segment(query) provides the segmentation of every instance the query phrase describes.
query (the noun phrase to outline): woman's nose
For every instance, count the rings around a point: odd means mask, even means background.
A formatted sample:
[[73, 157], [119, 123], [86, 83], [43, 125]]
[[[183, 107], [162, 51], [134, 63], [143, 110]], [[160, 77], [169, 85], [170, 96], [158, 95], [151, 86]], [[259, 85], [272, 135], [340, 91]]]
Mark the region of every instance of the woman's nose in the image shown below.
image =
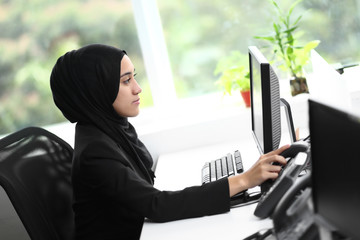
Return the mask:
[[134, 81], [135, 83], [133, 90], [134, 94], [138, 94], [142, 92], [142, 89], [136, 80]]

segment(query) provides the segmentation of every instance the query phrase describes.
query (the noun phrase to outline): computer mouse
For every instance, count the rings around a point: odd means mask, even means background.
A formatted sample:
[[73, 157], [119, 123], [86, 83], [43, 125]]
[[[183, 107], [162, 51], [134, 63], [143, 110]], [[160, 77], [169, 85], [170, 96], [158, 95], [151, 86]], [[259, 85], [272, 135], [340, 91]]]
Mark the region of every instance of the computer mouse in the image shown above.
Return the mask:
[[309, 147], [309, 143], [305, 141], [298, 141], [293, 143], [292, 143], [288, 149], [285, 149], [282, 153], [278, 154], [282, 156], [285, 158], [294, 158], [297, 154], [297, 153], [301, 152], [305, 152], [307, 151]]

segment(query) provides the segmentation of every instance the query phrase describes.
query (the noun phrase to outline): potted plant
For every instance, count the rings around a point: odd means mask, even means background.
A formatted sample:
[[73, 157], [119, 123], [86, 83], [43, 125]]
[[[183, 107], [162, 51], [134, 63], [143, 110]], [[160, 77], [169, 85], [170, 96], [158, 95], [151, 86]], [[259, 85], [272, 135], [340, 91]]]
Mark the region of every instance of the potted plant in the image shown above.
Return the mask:
[[240, 91], [240, 92], [245, 103], [246, 107], [250, 107], [250, 76], [248, 66], [248, 57], [242, 54], [238, 51], [234, 51], [229, 55], [220, 59], [218, 63], [214, 72], [216, 76], [220, 74], [220, 76], [216, 84], [222, 86], [224, 90], [224, 94], [232, 95], [232, 91], [236, 90]]
[[297, 38], [299, 35], [295, 36], [295, 32], [299, 27], [299, 23], [303, 15], [298, 16], [295, 21], [292, 22], [292, 14], [296, 5], [302, 1], [302, 0], [297, 1], [292, 4], [287, 12], [282, 11], [275, 0], [269, 0], [275, 9], [277, 14], [277, 20], [273, 24], [273, 33], [267, 36], [255, 36], [256, 39], [260, 39], [269, 42], [275, 57], [276, 57], [280, 60], [281, 64], [278, 68], [286, 72], [290, 75], [290, 85], [292, 97], [300, 93], [307, 93], [309, 92], [303, 68], [309, 62], [311, 50], [317, 47], [320, 41], [316, 40], [308, 42], [302, 46], [298, 44]]

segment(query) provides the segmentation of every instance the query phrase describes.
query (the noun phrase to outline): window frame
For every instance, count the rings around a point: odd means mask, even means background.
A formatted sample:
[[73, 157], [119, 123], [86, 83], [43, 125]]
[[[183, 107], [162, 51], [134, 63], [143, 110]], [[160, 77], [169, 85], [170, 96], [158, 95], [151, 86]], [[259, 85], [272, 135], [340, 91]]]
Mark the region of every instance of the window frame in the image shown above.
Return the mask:
[[161, 22], [158, 8], [156, 0], [132, 0], [133, 11], [139, 40], [150, 87], [155, 108], [156, 107], [166, 107], [177, 100], [176, 92], [171, 68]]

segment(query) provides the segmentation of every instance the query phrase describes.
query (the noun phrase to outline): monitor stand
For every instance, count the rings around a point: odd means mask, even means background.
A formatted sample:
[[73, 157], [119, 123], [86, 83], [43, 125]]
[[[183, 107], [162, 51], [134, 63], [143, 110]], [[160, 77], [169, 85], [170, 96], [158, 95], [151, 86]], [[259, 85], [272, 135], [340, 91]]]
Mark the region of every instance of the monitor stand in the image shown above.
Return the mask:
[[296, 134], [294, 128], [292, 115], [290, 106], [288, 102], [283, 98], [280, 98], [280, 106], [283, 107], [284, 107], [289, 131], [291, 142], [292, 143], [296, 142]]

